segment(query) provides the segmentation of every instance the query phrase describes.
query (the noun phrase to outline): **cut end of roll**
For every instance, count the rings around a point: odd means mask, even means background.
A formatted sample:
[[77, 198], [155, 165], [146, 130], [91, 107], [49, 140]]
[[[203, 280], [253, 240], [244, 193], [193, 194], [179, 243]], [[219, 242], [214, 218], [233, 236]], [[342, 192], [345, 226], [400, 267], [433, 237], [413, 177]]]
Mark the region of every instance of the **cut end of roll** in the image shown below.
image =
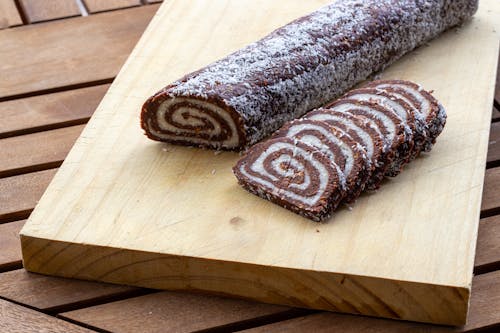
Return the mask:
[[241, 120], [238, 114], [222, 102], [215, 99], [178, 96], [173, 96], [165, 92], [160, 92], [147, 100], [143, 106], [141, 114], [141, 126], [145, 131], [146, 136], [153, 140], [183, 145], [225, 150], [241, 150], [246, 144], [245, 134], [241, 130]]
[[240, 185], [250, 192], [264, 199], [271, 201], [304, 217], [317, 222], [323, 221], [329, 218], [334, 210], [338, 206], [345, 194], [340, 183], [341, 171], [335, 168], [328, 156], [317, 150], [312, 151], [310, 146], [289, 138], [282, 137], [272, 139], [254, 146], [243, 159], [241, 159], [233, 169]]

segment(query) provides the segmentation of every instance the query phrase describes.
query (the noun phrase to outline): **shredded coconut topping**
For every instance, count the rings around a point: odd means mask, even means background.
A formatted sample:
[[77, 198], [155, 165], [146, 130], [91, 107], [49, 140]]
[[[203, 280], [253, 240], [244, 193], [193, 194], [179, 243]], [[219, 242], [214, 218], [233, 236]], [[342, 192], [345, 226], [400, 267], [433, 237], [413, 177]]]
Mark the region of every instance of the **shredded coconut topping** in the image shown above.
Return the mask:
[[239, 115], [247, 140], [239, 145], [251, 145], [274, 131], [284, 123], [328, 102], [373, 73], [379, 71], [408, 52], [468, 18], [477, 10], [477, 0], [338, 0], [273, 32], [266, 37], [170, 85], [162, 93], [171, 97], [180, 96], [205, 100], [218, 99]]

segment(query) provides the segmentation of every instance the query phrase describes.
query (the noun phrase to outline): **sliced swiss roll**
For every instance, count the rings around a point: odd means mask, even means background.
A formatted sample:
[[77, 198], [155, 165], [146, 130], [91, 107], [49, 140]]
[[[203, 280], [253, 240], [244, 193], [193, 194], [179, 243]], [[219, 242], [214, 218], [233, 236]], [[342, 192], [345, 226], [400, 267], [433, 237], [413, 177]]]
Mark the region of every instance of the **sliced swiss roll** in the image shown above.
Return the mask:
[[341, 185], [345, 187], [346, 193], [344, 199], [345, 203], [350, 203], [356, 200], [363, 190], [372, 170], [372, 165], [363, 146], [343, 130], [334, 128], [325, 122], [308, 119], [300, 119], [288, 123], [274, 134], [277, 137], [286, 137], [311, 147], [311, 151], [319, 151], [326, 155], [332, 163], [340, 167], [342, 172]]
[[410, 51], [436, 37], [444, 31], [469, 19], [477, 10], [479, 0], [435, 0], [429, 1], [363, 0], [335, 0], [327, 5], [276, 30], [265, 37], [227, 56], [177, 80], [146, 100], [141, 110], [141, 125], [148, 137], [154, 140], [219, 149], [242, 150], [269, 136], [286, 122], [300, 117], [312, 110], [322, 106], [374, 73], [383, 69]]
[[414, 113], [410, 105], [403, 100], [380, 90], [367, 88], [353, 90], [344, 95], [342, 99], [350, 99], [360, 101], [369, 102], [376, 104], [389, 110], [402, 119], [405, 126], [405, 136], [406, 142], [409, 148], [408, 155], [409, 160], [413, 159], [416, 153], [415, 143], [418, 137], [423, 134], [423, 127], [417, 126], [417, 121]]
[[444, 108], [433, 96], [431, 92], [427, 91], [422, 87], [412, 82], [401, 80], [382, 80], [371, 82], [365, 86], [382, 91], [404, 101], [411, 106], [416, 118], [421, 122], [420, 126], [423, 126], [424, 131], [424, 135], [421, 142], [415, 142], [420, 151], [429, 152], [432, 148], [437, 138], [441, 133], [446, 123], [447, 116]]
[[344, 174], [340, 167], [325, 153], [311, 146], [287, 137], [279, 137], [256, 145], [250, 149], [246, 155], [241, 159], [233, 169], [240, 185], [251, 193], [275, 203], [298, 214], [314, 221], [322, 221], [328, 218], [344, 198], [346, 193]]
[[324, 221], [341, 202], [350, 203], [355, 201], [364, 189], [377, 190], [385, 176], [394, 177], [402, 171], [403, 167], [424, 150], [430, 149], [443, 128], [446, 118], [444, 110], [436, 100], [429, 98], [430, 94], [422, 89], [414, 91], [418, 85], [403, 81], [377, 81], [364, 88], [353, 90], [334, 102], [306, 114], [303, 118], [286, 123], [281, 129], [274, 133], [270, 140], [250, 148], [233, 170], [240, 184], [249, 191], [315, 221]]
[[[410, 136], [408, 132], [408, 127], [404, 121], [391, 109], [374, 102], [355, 99], [341, 99], [326, 106], [325, 109], [331, 110], [361, 117], [366, 120], [368, 125], [382, 134], [384, 139], [384, 154], [381, 160], [385, 163], [386, 169], [385, 175], [393, 177], [400, 173], [405, 165], [409, 162], [413, 146], [412, 142], [408, 140]], [[376, 188], [378, 181], [374, 181], [371, 188]]]
[[371, 169], [372, 170], [366, 185], [366, 189], [370, 190], [374, 190], [378, 189], [390, 164], [390, 161], [384, 151], [384, 136], [376, 124], [370, 119], [354, 115], [344, 112], [321, 108], [307, 114], [304, 118], [318, 121], [326, 123], [335, 129], [346, 132], [354, 141], [360, 143], [366, 153], [367, 161], [370, 161]]

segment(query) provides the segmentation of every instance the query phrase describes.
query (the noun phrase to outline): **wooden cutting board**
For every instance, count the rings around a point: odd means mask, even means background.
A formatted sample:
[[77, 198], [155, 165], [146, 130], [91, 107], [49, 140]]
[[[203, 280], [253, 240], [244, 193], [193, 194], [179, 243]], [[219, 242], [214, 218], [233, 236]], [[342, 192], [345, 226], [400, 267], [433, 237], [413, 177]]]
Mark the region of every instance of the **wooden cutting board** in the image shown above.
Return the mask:
[[160, 144], [146, 139], [139, 125], [139, 111], [144, 100], [166, 84], [263, 36], [276, 28], [325, 4], [329, 0], [237, 0], [169, 0], [163, 4], [23, 229], [21, 235], [25, 269], [46, 274], [164, 289], [198, 291], [242, 297], [272, 303], [435, 323], [458, 325], [465, 323], [468, 307], [488, 141], [489, 125], [499, 41], [500, 3], [494, 0], [481, 0], [481, 10], [472, 21], [410, 54], [383, 73], [383, 77], [414, 80], [433, 90], [449, 112], [448, 124], [433, 152], [414, 161], [401, 176], [387, 181], [378, 193], [363, 196], [352, 209], [342, 208], [328, 223], [316, 224], [250, 194], [239, 187], [230, 170], [239, 155]]

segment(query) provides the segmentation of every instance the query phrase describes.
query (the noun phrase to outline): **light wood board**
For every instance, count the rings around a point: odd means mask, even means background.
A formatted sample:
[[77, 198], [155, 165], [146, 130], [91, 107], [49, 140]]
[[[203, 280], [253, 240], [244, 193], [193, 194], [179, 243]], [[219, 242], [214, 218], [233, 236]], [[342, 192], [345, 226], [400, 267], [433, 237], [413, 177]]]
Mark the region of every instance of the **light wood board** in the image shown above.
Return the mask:
[[268, 0], [170, 0], [163, 4], [21, 232], [24, 265], [28, 270], [47, 274], [165, 289], [198, 291], [243, 297], [265, 302], [392, 318], [457, 325], [465, 323], [469, 298], [478, 225], [499, 42], [500, 3], [494, 0], [481, 0], [481, 10], [472, 21], [459, 29], [454, 29], [390, 67], [382, 76], [414, 80], [433, 90], [449, 112], [448, 124], [433, 152], [414, 161], [401, 176], [387, 182], [377, 194], [363, 196], [352, 209], [341, 209], [328, 223], [316, 224], [249, 194], [239, 187], [230, 170], [239, 155], [170, 146], [147, 140], [139, 126], [139, 109], [147, 97], [168, 83], [253, 41], [295, 18], [312, 11], [328, 1]]

